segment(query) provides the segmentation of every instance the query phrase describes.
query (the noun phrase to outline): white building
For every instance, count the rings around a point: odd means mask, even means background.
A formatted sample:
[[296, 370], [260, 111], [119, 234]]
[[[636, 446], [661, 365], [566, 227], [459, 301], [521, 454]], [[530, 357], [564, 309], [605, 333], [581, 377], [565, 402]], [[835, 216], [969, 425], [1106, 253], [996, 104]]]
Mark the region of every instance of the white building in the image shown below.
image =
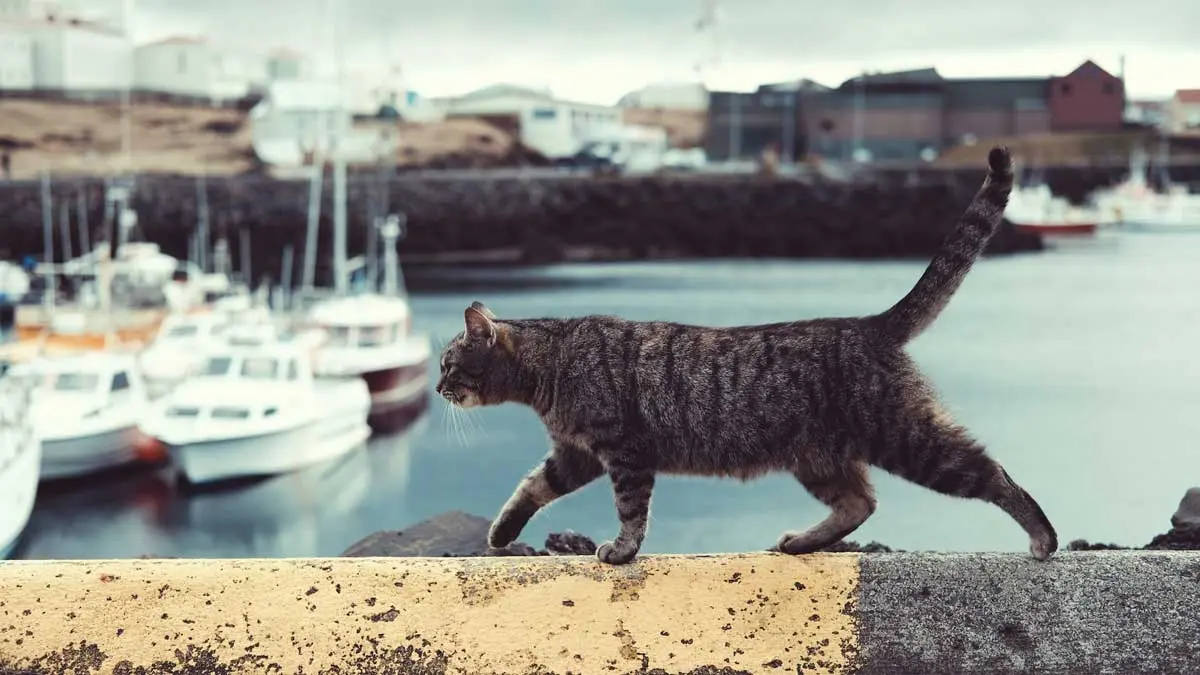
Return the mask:
[[[0, 90], [30, 90], [35, 88], [36, 82], [34, 70], [34, 38], [28, 27], [0, 16]], [[12, 0], [0, 0], [1, 3]]]
[[110, 93], [128, 88], [132, 83], [132, 43], [127, 33], [122, 29], [75, 19], [54, 16], [31, 24], [31, 32], [34, 42], [33, 58], [35, 87], [39, 89], [69, 92], [73, 95], [85, 96], [90, 92]]
[[439, 100], [438, 104], [448, 116], [476, 116], [484, 118], [509, 118], [514, 120], [521, 143], [551, 158], [568, 156], [578, 151], [584, 142], [593, 138], [617, 134], [623, 126], [621, 111], [616, 107], [566, 101], [554, 98], [548, 91], [507, 84], [497, 84], [480, 89], [459, 97]]
[[121, 17], [111, 21], [87, 19], [66, 11], [56, 3], [31, 0], [0, 0], [0, 88], [11, 90], [38, 89], [69, 92], [83, 96], [98, 92], [110, 92], [123, 89], [131, 83], [131, 43]]
[[202, 37], [177, 36], [138, 46], [135, 51], [135, 88], [144, 91], [207, 98], [216, 102], [234, 100], [246, 96], [253, 86], [264, 84], [268, 77], [268, 57], [220, 47]]
[[381, 157], [395, 157], [397, 145], [396, 135], [382, 130], [353, 129], [347, 102], [349, 97], [344, 87], [332, 82], [305, 80], [285, 80], [268, 83], [263, 100], [250, 111], [253, 147], [258, 158], [265, 163], [280, 168], [303, 167], [310, 156], [332, 157], [332, 142], [335, 131], [339, 136], [336, 147], [348, 164], [374, 163]]
[[707, 111], [709, 101], [708, 92], [703, 84], [698, 82], [662, 82], [648, 85], [625, 95], [620, 98], [617, 105], [623, 108], [638, 108]]

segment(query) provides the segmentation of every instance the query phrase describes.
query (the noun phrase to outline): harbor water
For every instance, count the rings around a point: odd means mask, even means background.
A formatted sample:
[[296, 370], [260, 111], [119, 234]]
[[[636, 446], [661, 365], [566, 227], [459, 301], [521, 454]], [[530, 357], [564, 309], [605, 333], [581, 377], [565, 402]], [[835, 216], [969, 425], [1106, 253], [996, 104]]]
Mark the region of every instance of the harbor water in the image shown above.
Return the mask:
[[[1200, 305], [1200, 235], [1121, 233], [1039, 253], [983, 259], [937, 323], [909, 349], [940, 390], [948, 407], [1041, 503], [1065, 543], [1077, 538], [1139, 546], [1169, 527], [1168, 519], [1185, 490], [1200, 483]], [[533, 412], [515, 405], [461, 412], [433, 398], [426, 413], [404, 434], [380, 438], [334, 463], [270, 479], [199, 492], [180, 489], [164, 471], [124, 471], [41, 488], [32, 521], [14, 556], [25, 559], [164, 557], [280, 557], [337, 555], [357, 539], [380, 529], [398, 529], [455, 508], [490, 518], [547, 450], [547, 436]], [[482, 300], [501, 317], [566, 316], [597, 312], [719, 326], [877, 312], [898, 299], [920, 275], [925, 262], [716, 261], [558, 266], [531, 270], [461, 270], [413, 285], [414, 329], [432, 334], [437, 348], [461, 329], [464, 307]], [[768, 548], [783, 530], [808, 526], [827, 511], [787, 475], [749, 481], [662, 477], [655, 492], [645, 553], [750, 551]], [[943, 497], [874, 470], [880, 508], [850, 539], [875, 540], [900, 549], [1024, 551], [1028, 541], [1020, 528], [995, 506]], [[618, 530], [611, 488], [603, 479], [549, 507], [530, 524], [521, 539], [538, 546], [550, 531], [576, 530], [603, 541]]]

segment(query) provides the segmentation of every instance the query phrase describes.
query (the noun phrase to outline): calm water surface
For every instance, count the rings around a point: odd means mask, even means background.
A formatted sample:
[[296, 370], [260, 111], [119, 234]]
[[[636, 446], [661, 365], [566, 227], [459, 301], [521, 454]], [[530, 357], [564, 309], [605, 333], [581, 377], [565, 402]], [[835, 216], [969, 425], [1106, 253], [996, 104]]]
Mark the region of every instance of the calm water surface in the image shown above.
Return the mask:
[[[1141, 545], [1163, 530], [1185, 489], [1200, 482], [1200, 271], [1200, 236], [1131, 234], [1103, 238], [1097, 245], [981, 261], [939, 321], [910, 350], [940, 388], [948, 405], [1042, 504], [1065, 542], [1077, 538]], [[445, 510], [458, 509], [490, 517], [547, 449], [546, 435], [532, 412], [514, 405], [451, 416], [436, 399], [428, 413], [403, 436], [379, 439], [337, 463], [223, 492], [186, 496], [153, 471], [98, 477], [74, 486], [43, 489], [19, 557], [35, 559], [157, 556], [266, 557], [335, 555], [372, 530], [401, 528]], [[763, 261], [565, 266], [534, 273], [544, 282], [531, 288], [508, 282], [479, 290], [414, 294], [417, 328], [433, 334], [438, 347], [461, 328], [463, 308], [480, 298], [503, 316], [560, 316], [615, 312], [631, 318], [727, 325], [878, 312], [900, 297], [919, 276], [924, 263], [768, 262]], [[808, 526], [827, 512], [788, 476], [773, 476], [747, 484], [713, 479], [662, 478], [656, 491], [646, 552], [714, 552], [764, 549], [785, 529]], [[942, 497], [875, 471], [880, 509], [853, 537], [915, 550], [1025, 550], [1026, 538], [1016, 524], [994, 506]], [[522, 540], [540, 545], [547, 532], [573, 528], [599, 540], [614, 535], [617, 525], [609, 484], [602, 480], [552, 506], [531, 523]]]

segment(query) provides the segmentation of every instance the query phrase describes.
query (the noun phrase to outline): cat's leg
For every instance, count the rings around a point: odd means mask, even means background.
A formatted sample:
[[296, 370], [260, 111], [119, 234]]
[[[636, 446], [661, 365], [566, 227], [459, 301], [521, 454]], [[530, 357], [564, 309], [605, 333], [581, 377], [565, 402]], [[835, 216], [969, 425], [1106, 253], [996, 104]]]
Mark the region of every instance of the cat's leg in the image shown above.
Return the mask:
[[581, 448], [558, 443], [541, 464], [524, 478], [493, 522], [488, 535], [488, 546], [499, 549], [511, 543], [517, 538], [532, 516], [549, 503], [581, 488], [603, 475], [605, 470], [601, 462]]
[[873, 462], [891, 473], [945, 495], [989, 501], [1008, 513], [1030, 536], [1030, 552], [1037, 560], [1046, 560], [1057, 550], [1058, 542], [1055, 529], [1036, 500], [1010, 477], [1000, 464], [986, 454], [985, 448], [970, 436], [966, 430], [948, 420], [945, 415], [924, 416], [912, 422], [910, 428], [895, 437], [903, 440], [884, 450]]
[[869, 480], [868, 467], [864, 462], [855, 461], [834, 472], [816, 472], [810, 467], [805, 467], [794, 472], [795, 476], [812, 495], [831, 508], [831, 513], [824, 520], [804, 531], [789, 531], [782, 534], [773, 550], [795, 555], [818, 551], [840, 540], [854, 531], [874, 512], [876, 505], [873, 487]]
[[650, 504], [655, 480], [654, 472], [644, 467], [613, 464], [609, 466], [609, 474], [613, 484], [616, 509], [621, 526], [619, 533], [615, 540], [603, 543], [597, 550], [597, 556], [601, 561], [611, 564], [624, 564], [633, 560], [639, 551], [647, 530]]

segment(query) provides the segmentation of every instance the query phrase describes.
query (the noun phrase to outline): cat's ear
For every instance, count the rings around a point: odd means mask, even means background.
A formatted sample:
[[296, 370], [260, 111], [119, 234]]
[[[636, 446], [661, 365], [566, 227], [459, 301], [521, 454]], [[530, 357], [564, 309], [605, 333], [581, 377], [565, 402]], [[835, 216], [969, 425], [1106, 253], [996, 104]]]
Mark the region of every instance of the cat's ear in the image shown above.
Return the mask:
[[475, 305], [480, 303], [475, 303], [466, 309], [465, 314], [466, 331], [469, 337], [485, 341], [488, 347], [494, 346], [497, 339], [497, 328], [485, 307], [478, 309]]
[[471, 304], [470, 308], [477, 311], [490, 320], [494, 321], [497, 319], [496, 315], [481, 302], [475, 301]]

